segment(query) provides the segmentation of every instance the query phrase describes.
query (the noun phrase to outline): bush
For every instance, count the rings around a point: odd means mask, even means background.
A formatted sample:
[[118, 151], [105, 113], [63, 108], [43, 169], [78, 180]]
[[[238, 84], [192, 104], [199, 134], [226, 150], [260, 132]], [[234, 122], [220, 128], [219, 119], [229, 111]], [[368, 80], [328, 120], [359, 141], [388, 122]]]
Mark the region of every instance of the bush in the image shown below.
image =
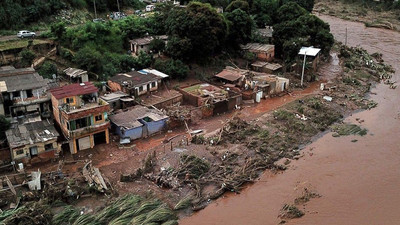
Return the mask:
[[53, 74], [57, 74], [57, 67], [54, 63], [46, 62], [39, 68], [38, 72], [42, 77], [50, 79], [54, 78], [52, 76]]
[[186, 78], [188, 74], [189, 70], [189, 67], [181, 61], [179, 60], [166, 60], [164, 61], [159, 59], [157, 60], [156, 60], [154, 64], [154, 68], [165, 73], [169, 75], [174, 79], [177, 79], [182, 80]]
[[27, 49], [22, 50], [19, 54], [19, 55], [21, 58], [21, 66], [23, 67], [27, 67], [31, 66], [32, 63], [35, 57], [36, 57], [34, 52], [31, 51]]

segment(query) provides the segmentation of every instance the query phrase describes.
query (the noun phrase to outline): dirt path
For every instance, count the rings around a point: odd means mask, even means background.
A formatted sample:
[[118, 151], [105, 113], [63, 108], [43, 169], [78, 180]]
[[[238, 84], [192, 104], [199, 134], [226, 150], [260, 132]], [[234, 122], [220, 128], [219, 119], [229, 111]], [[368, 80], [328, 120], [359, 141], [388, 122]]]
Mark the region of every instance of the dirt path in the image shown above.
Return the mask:
[[[361, 137], [350, 136], [334, 138], [330, 132], [305, 148], [303, 158], [290, 164], [290, 169], [278, 175], [264, 174], [256, 184], [248, 186], [240, 195], [229, 194], [211, 204], [205, 209], [188, 218], [182, 219], [179, 224], [258, 224], [262, 225], [271, 224], [278, 224], [281, 220], [277, 217], [282, 206], [286, 203], [290, 203], [301, 194], [304, 186], [320, 194], [321, 198], [313, 199], [303, 207], [299, 207], [307, 214], [301, 218], [289, 221], [288, 224], [400, 224], [400, 196], [398, 192], [400, 185], [399, 167], [400, 163], [400, 141], [398, 137], [400, 133], [400, 89], [390, 89], [384, 85], [380, 84], [371, 91], [378, 93], [371, 98], [379, 103], [378, 108], [354, 114], [345, 120], [355, 123], [357, 118], [365, 121], [361, 125], [369, 130], [367, 136]], [[360, 46], [371, 52], [381, 52], [386, 62], [394, 66], [397, 71], [393, 79], [398, 82], [400, 77], [400, 34], [394, 31], [371, 28], [365, 28], [363, 24], [346, 21], [327, 16], [320, 17], [329, 23], [336, 39], [343, 42], [345, 37], [345, 28], [348, 27], [348, 44], [354, 46]], [[353, 143], [354, 138], [359, 141]]]

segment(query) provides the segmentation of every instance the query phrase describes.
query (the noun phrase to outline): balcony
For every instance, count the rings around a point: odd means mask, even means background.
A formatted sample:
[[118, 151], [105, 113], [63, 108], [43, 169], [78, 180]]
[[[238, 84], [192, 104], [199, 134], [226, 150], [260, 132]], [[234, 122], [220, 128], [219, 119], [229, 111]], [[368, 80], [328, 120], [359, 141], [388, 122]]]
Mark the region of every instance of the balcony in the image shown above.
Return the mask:
[[50, 97], [46, 95], [41, 95], [43, 96], [36, 96], [25, 98], [18, 97], [14, 97], [13, 100], [14, 106], [19, 106], [28, 105], [32, 104], [45, 102], [50, 100]]
[[69, 138], [75, 138], [83, 136], [103, 130], [107, 129], [110, 125], [110, 123], [108, 120], [103, 123], [89, 126], [87, 127], [81, 128], [71, 131], [69, 131]]
[[89, 102], [83, 103], [78, 106], [74, 106], [64, 105], [62, 108], [62, 112], [67, 120], [75, 119], [83, 117], [87, 115], [93, 115], [98, 114], [104, 112], [108, 112], [110, 109], [109, 104], [103, 100], [99, 99], [95, 102]]

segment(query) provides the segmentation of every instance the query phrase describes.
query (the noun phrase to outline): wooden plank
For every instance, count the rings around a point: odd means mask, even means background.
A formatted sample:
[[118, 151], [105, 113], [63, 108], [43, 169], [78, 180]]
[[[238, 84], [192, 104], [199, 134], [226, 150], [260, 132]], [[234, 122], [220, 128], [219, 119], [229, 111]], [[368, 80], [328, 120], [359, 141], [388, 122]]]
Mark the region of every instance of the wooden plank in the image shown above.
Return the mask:
[[9, 188], [14, 195], [16, 195], [16, 192], [13, 185], [7, 176], [4, 177], [6, 177], [6, 181], [9, 187]]

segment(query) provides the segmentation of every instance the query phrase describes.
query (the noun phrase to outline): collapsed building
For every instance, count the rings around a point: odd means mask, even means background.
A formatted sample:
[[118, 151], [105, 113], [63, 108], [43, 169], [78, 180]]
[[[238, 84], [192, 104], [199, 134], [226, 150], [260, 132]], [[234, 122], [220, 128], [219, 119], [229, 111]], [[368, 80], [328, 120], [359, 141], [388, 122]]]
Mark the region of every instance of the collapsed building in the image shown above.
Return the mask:
[[241, 94], [231, 90], [229, 88], [223, 89], [207, 83], [195, 85], [189, 87], [183, 88], [179, 90], [183, 95], [184, 102], [197, 107], [201, 107], [204, 109], [203, 116], [210, 116], [229, 111], [242, 104], [242, 96]]
[[38, 162], [48, 159], [57, 157], [59, 152], [60, 148], [57, 142], [57, 139], [59, 135], [54, 126], [52, 122], [48, 120], [43, 120], [43, 121], [38, 118], [37, 121], [31, 122], [27, 121], [26, 123], [14, 124], [10, 129], [6, 131], [6, 135], [10, 150], [12, 160], [15, 161], [30, 162], [36, 158], [38, 158]]

